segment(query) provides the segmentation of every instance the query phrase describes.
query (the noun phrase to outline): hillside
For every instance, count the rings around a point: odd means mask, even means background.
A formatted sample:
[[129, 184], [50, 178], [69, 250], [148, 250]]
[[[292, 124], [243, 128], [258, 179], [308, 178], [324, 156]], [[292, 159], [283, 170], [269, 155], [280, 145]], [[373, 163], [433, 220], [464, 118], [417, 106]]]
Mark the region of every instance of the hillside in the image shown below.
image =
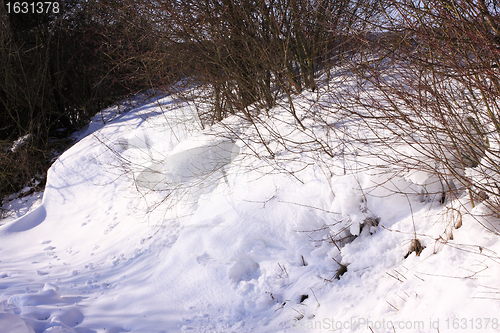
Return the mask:
[[[102, 111], [87, 128], [73, 135], [79, 141], [55, 162], [49, 171], [43, 199], [29, 201], [31, 211], [17, 220], [9, 219], [0, 228], [0, 332], [8, 332], [314, 332], [409, 332], [498, 331], [500, 281], [499, 238], [492, 230], [498, 230], [498, 220], [490, 216], [488, 208], [479, 201], [473, 209], [464, 190], [457, 183], [455, 199], [434, 195], [437, 179], [427, 172], [398, 169], [380, 158], [385, 145], [358, 140], [369, 135], [361, 119], [331, 119], [342, 135], [327, 138], [325, 128], [315, 128], [315, 135], [335, 149], [333, 157], [325, 156], [319, 149], [287, 150], [270, 139], [266, 147], [254, 139], [259, 128], [264, 135], [272, 135], [270, 128], [290, 142], [305, 141], [305, 132], [296, 131], [292, 115], [280, 106], [273, 108], [263, 127], [249, 125], [235, 116], [226, 118], [221, 124], [201, 129], [193, 105], [179, 102], [171, 95], [157, 100], [143, 100], [132, 109], [119, 112], [117, 106]], [[298, 115], [309, 129], [307, 102], [316, 95], [306, 92], [295, 97]], [[223, 131], [224, 124], [241, 124], [231, 133]], [[11, 202], [11, 209], [24, 209]], [[400, 149], [412, 150], [402, 142]]]

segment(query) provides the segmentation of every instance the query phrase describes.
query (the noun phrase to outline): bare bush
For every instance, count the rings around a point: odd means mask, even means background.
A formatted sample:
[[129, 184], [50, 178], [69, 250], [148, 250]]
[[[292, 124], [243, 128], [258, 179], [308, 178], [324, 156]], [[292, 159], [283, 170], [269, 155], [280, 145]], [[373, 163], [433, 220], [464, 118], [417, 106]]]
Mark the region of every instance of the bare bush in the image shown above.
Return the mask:
[[[367, 20], [376, 13], [377, 1], [363, 3], [347, 0], [334, 2], [321, 1], [284, 0], [271, 2], [243, 0], [237, 1], [174, 2], [125, 2], [120, 5], [113, 2], [105, 2], [102, 9], [100, 21], [111, 15], [117, 20], [113, 23], [124, 38], [110, 37], [110, 51], [116, 61], [124, 68], [151, 79], [151, 85], [169, 87], [178, 92], [179, 80], [189, 87], [196, 86], [205, 88], [207, 101], [211, 106], [210, 111], [199, 116], [205, 124], [211, 124], [238, 112], [251, 122], [253, 114], [247, 107], [255, 103], [258, 110], [270, 110], [283, 95], [291, 101], [291, 97], [305, 89], [316, 90], [319, 71], [328, 72], [331, 67], [352, 53], [358, 46], [354, 35], [365, 28]], [[302, 128], [291, 104], [289, 110]], [[124, 43], [123, 47], [113, 41]]]
[[[437, 192], [441, 192], [439, 200], [443, 203], [449, 198], [461, 196], [461, 189], [468, 191], [472, 207], [478, 202], [484, 202], [498, 216], [500, 212], [500, 189], [498, 185], [500, 153], [499, 148], [499, 105], [497, 99], [500, 91], [498, 61], [500, 55], [499, 40], [500, 23], [498, 9], [493, 2], [460, 0], [452, 2], [438, 1], [424, 4], [411, 1], [398, 1], [387, 7], [384, 31], [380, 33], [381, 39], [368, 38], [364, 41], [372, 45], [365, 54], [360, 54], [352, 63], [351, 69], [357, 77], [357, 84], [346, 94], [350, 113], [362, 118], [376, 137], [394, 152], [385, 156], [389, 163], [413, 172], [424, 171], [437, 177], [441, 187]], [[404, 150], [399, 149], [400, 143], [412, 148]]]

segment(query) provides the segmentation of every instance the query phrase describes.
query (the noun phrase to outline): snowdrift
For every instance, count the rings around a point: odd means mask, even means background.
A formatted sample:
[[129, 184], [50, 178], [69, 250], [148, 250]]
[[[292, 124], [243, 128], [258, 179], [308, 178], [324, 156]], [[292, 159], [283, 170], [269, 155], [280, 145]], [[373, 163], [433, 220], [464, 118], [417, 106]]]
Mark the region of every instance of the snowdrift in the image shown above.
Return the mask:
[[[275, 156], [286, 169], [280, 169], [267, 158], [257, 158], [255, 153], [265, 156], [265, 147], [243, 139], [252, 133], [252, 128], [242, 127], [241, 137], [225, 138], [197, 127], [196, 114], [188, 105], [166, 107], [175, 104], [169, 96], [154, 104], [146, 102], [127, 112], [113, 115], [113, 109], [106, 110], [106, 126], [97, 119], [80, 137], [80, 141], [59, 158], [49, 171], [46, 190], [38, 207], [21, 218], [0, 227], [0, 332], [79, 332], [343, 332], [445, 332], [463, 329], [489, 332], [498, 331], [500, 261], [498, 236], [486, 231], [481, 223], [497, 223], [480, 216], [487, 211], [479, 204], [468, 216], [457, 202], [443, 204], [422, 194], [425, 186], [430, 184], [425, 174], [398, 176], [378, 167], [372, 156], [360, 156], [347, 161], [345, 156], [329, 159], [327, 171], [324, 164], [314, 163], [315, 152], [304, 153], [300, 160], [288, 158], [286, 150]], [[296, 136], [284, 114], [274, 128]], [[419, 256], [408, 250], [416, 237], [424, 248]], [[347, 124], [355, 133], [362, 126], [353, 121]]]

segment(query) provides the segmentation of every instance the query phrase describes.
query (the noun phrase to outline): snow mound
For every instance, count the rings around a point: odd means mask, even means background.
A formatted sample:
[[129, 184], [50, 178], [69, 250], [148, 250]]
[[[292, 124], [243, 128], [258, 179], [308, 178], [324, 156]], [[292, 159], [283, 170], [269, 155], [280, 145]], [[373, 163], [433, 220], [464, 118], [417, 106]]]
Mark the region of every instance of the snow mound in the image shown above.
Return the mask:
[[[240, 149], [236, 144], [228, 140], [221, 140], [215, 141], [211, 136], [198, 136], [194, 138], [188, 138], [177, 145], [163, 161], [154, 161], [145, 166], [142, 170], [138, 171], [135, 177], [137, 185], [147, 189], [156, 190], [162, 190], [174, 188], [181, 185], [186, 186], [192, 186], [194, 182], [205, 178], [219, 171], [224, 172], [223, 168], [234, 160], [238, 154]], [[138, 148], [134, 145], [135, 149], [143, 149], [146, 147]]]
[[73, 333], [77, 332], [74, 328], [84, 320], [84, 316], [75, 304], [84, 299], [81, 297], [61, 297], [60, 288], [53, 284], [47, 283], [40, 291], [33, 293], [28, 290], [26, 294], [19, 294], [11, 296], [7, 301], [2, 303], [4, 308], [5, 313], [0, 313], [0, 321], [3, 332], [44, 333], [48, 332]]
[[[294, 118], [280, 107], [259, 133], [268, 145], [255, 143], [257, 126], [241, 126], [238, 133], [243, 139], [227, 138], [197, 126], [197, 111], [168, 97], [153, 103], [144, 103], [125, 113], [106, 114], [106, 122], [96, 120], [82, 139], [58, 159], [49, 170], [43, 202], [28, 215], [0, 227], [0, 332], [58, 333], [149, 332], [302, 332], [351, 331], [402, 332], [411, 329], [416, 332], [448, 331], [456, 318], [470, 326], [497, 318], [500, 265], [498, 236], [484, 227], [500, 225], [480, 203], [473, 210], [463, 198], [447, 203], [423, 197], [422, 192], [440, 190], [426, 172], [410, 174], [387, 168], [375, 155], [358, 153], [380, 149], [360, 142], [340, 142], [338, 151], [319, 162], [317, 146], [294, 155], [273, 139], [278, 132], [291, 143], [304, 141], [309, 136], [293, 127]], [[352, 137], [363, 132], [362, 124], [354, 120], [337, 119]], [[422, 246], [420, 254], [410, 250], [417, 237]], [[298, 108], [297, 113], [305, 117], [308, 112]], [[313, 135], [321, 138], [321, 125]], [[242, 120], [233, 117], [226, 120], [235, 123]]]

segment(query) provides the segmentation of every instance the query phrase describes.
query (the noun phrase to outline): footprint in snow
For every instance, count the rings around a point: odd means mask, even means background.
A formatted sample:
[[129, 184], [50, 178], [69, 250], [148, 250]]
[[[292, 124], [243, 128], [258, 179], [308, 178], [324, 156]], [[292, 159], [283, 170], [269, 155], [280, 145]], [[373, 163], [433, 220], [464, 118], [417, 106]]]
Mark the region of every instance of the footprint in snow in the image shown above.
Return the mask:
[[239, 260], [230, 267], [227, 274], [232, 283], [238, 283], [241, 281], [249, 281], [253, 279], [257, 279], [261, 275], [260, 268], [259, 264], [254, 261], [250, 257], [246, 258], [243, 258]]
[[206, 265], [211, 259], [211, 258], [206, 252], [201, 255], [197, 257], [196, 258], [196, 259], [199, 264]]
[[59, 289], [56, 285], [50, 284], [45, 284], [44, 288], [37, 293], [32, 294], [12, 295], [7, 302], [9, 309], [14, 313], [0, 313], [0, 332], [32, 333], [36, 332], [47, 333], [75, 333], [81, 329], [73, 329], [82, 323], [84, 316], [75, 303], [85, 299], [82, 297], [62, 297]]
[[52, 284], [47, 283], [42, 290], [35, 294], [24, 294], [11, 296], [8, 301], [8, 305], [13, 305], [19, 308], [26, 306], [34, 306], [42, 304], [51, 304], [60, 299], [60, 292], [58, 287]]

